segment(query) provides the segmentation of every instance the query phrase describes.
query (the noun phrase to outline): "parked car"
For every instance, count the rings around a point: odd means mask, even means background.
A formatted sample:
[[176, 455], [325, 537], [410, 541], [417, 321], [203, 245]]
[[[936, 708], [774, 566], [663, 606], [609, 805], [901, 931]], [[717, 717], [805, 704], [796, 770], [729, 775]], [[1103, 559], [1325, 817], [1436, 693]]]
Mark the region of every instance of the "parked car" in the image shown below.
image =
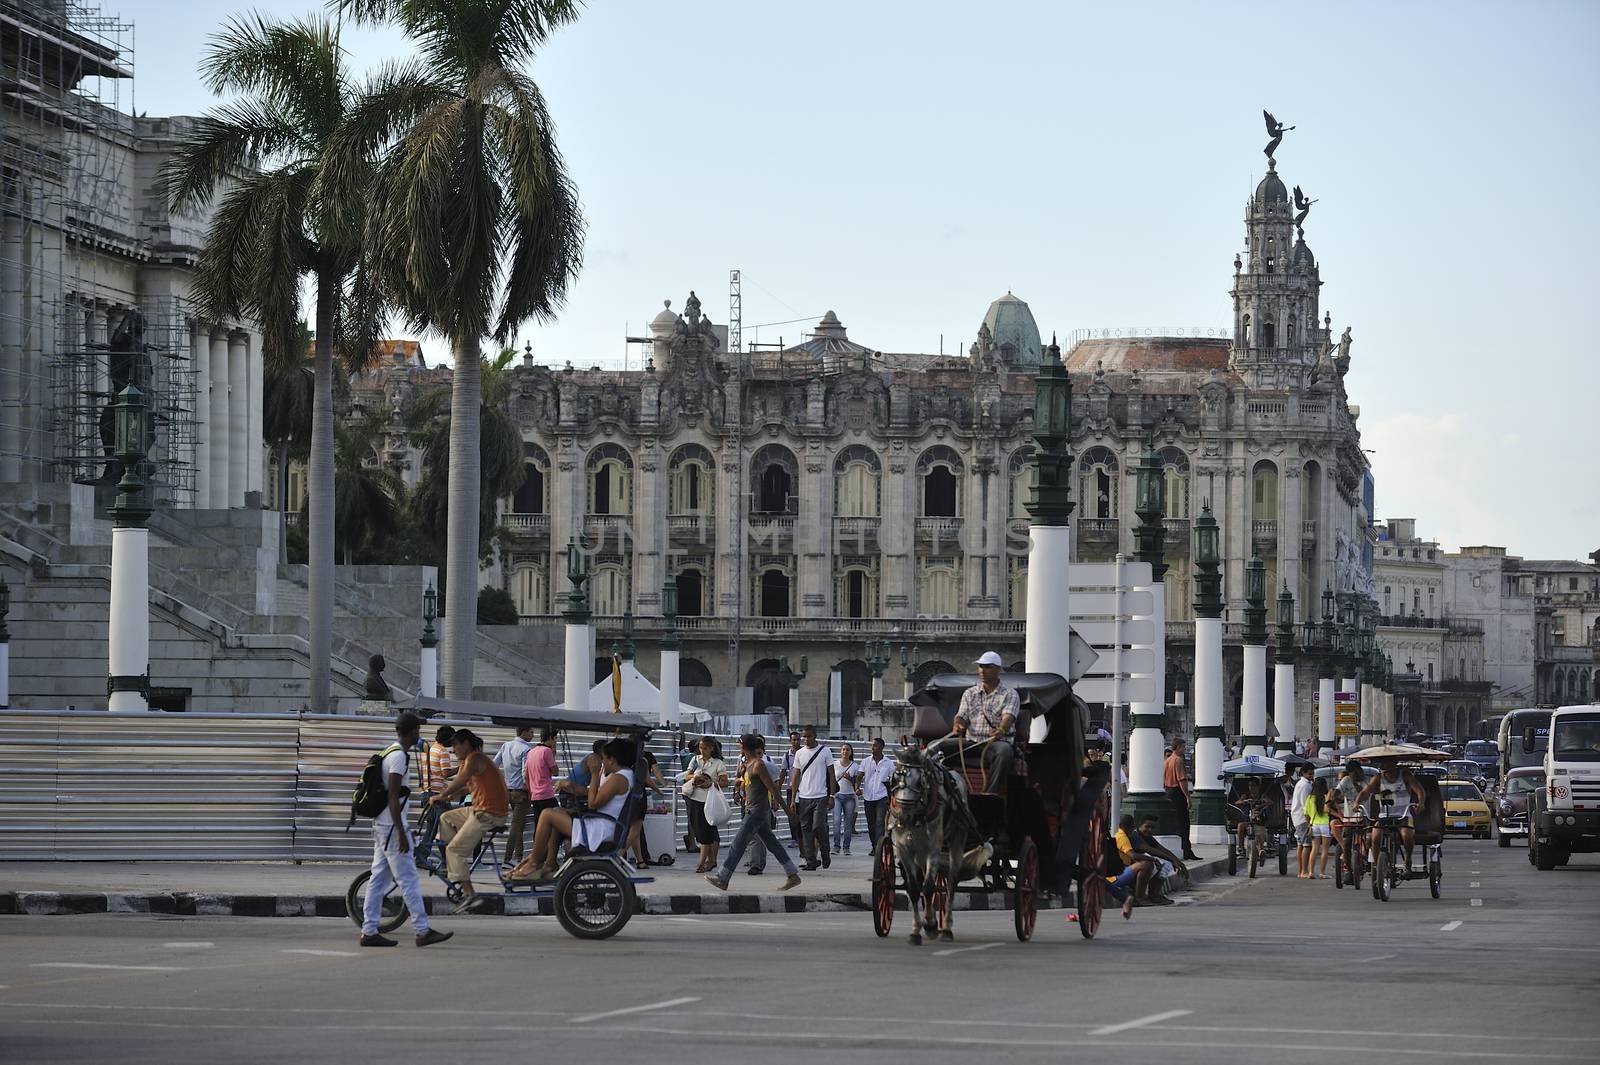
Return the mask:
[[1444, 828], [1446, 833], [1469, 831], [1474, 839], [1482, 838], [1487, 839], [1491, 833], [1492, 820], [1489, 806], [1478, 786], [1469, 780], [1447, 778], [1440, 781], [1439, 787], [1444, 809]]
[[1512, 769], [1502, 781], [1494, 797], [1493, 809], [1498, 835], [1499, 847], [1509, 847], [1513, 838], [1526, 837], [1528, 833], [1528, 809], [1533, 793], [1544, 787], [1545, 777], [1543, 766], [1529, 766]]
[[1464, 757], [1479, 764], [1486, 776], [1491, 780], [1497, 779], [1499, 772], [1500, 751], [1496, 741], [1487, 739], [1471, 740], [1465, 745]]

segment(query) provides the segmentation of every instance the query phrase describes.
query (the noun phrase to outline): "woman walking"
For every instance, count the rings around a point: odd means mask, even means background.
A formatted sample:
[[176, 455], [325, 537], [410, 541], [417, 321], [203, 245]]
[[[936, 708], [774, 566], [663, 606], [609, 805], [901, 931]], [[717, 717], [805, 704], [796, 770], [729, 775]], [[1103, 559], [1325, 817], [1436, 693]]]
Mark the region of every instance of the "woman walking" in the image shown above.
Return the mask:
[[740, 738], [744, 766], [742, 774], [746, 782], [746, 813], [721, 867], [705, 878], [721, 890], [728, 890], [730, 877], [753, 838], [777, 859], [788, 876], [781, 891], [801, 884], [798, 867], [772, 830], [772, 800], [779, 790], [767, 767], [764, 756], [765, 742], [763, 736], [751, 734]]
[[1312, 838], [1311, 856], [1307, 868], [1308, 878], [1315, 869], [1314, 879], [1329, 879], [1326, 869], [1330, 852], [1332, 807], [1329, 802], [1329, 791], [1326, 779], [1319, 778], [1314, 781], [1311, 795], [1306, 799], [1305, 814], [1310, 826]]
[[852, 837], [854, 833], [857, 813], [857, 784], [861, 776], [861, 766], [855, 759], [852, 745], [846, 743], [841, 745], [838, 761], [835, 767], [835, 775], [838, 787], [832, 836], [833, 852], [849, 855]]
[[700, 859], [695, 872], [707, 873], [715, 869], [720, 843], [720, 834], [717, 827], [707, 820], [704, 810], [705, 802], [712, 787], [720, 789], [727, 787], [728, 779], [719, 744], [713, 737], [705, 736], [698, 741], [697, 753], [679, 778], [684, 783], [683, 794], [688, 804], [690, 835], [699, 847]]

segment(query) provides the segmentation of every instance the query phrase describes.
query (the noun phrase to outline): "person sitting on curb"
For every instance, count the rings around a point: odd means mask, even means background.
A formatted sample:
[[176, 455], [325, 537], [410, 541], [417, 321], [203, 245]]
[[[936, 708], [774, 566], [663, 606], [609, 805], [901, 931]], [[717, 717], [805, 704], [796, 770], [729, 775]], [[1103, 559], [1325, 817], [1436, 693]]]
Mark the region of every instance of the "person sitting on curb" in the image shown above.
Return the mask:
[[1156, 868], [1155, 859], [1140, 852], [1134, 840], [1137, 834], [1134, 816], [1130, 813], [1123, 813], [1114, 837], [1118, 853], [1125, 868], [1133, 870], [1135, 878], [1134, 883], [1133, 905], [1170, 904], [1170, 900], [1155, 904], [1149, 900], [1149, 885]]
[[1148, 895], [1152, 901], [1159, 905], [1171, 904], [1171, 900], [1167, 895], [1163, 885], [1176, 873], [1187, 877], [1188, 871], [1184, 861], [1160, 843], [1156, 836], [1156, 817], [1147, 814], [1139, 822], [1138, 829], [1132, 840], [1136, 852], [1155, 861], [1158, 865]]

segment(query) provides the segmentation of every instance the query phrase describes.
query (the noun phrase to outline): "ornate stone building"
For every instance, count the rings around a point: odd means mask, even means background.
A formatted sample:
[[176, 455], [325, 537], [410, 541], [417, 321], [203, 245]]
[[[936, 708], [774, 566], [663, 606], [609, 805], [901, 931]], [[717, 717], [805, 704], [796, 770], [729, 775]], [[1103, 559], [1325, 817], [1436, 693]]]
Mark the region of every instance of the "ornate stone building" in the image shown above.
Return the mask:
[[[593, 553], [592, 605], [606, 643], [625, 612], [634, 613], [647, 672], [666, 579], [676, 586], [686, 685], [754, 685], [756, 707], [782, 702], [781, 661], [806, 652], [813, 668], [801, 685], [808, 718], [825, 714], [828, 671], [840, 671], [846, 720], [869, 688], [868, 641], [888, 641], [895, 666], [902, 644], [922, 675], [969, 662], [982, 649], [998, 647], [1010, 662], [1022, 656], [1034, 374], [1044, 343], [1028, 305], [1009, 292], [990, 306], [967, 356], [888, 353], [853, 339], [831, 311], [805, 341], [781, 351], [731, 354], [692, 292], [679, 315], [668, 305], [650, 324], [652, 355], [641, 371], [522, 366], [514, 373], [514, 413], [525, 440], [526, 480], [504, 509], [508, 536], [496, 572], [531, 625], [558, 611], [569, 538]], [[1344, 382], [1350, 362], [1350, 331], [1337, 343], [1320, 302], [1320, 267], [1294, 221], [1287, 190], [1273, 168], [1246, 202], [1246, 250], [1233, 261], [1234, 338], [1079, 335], [1065, 356], [1073, 384], [1073, 452], [1077, 456], [1075, 556], [1095, 561], [1134, 551], [1134, 467], [1149, 449], [1164, 466], [1174, 689], [1182, 689], [1190, 669], [1189, 521], [1208, 502], [1223, 527], [1229, 606], [1243, 609], [1244, 563], [1254, 553], [1264, 557], [1274, 591], [1286, 583], [1303, 605], [1331, 587], [1345, 597], [1371, 597], [1371, 477]]]

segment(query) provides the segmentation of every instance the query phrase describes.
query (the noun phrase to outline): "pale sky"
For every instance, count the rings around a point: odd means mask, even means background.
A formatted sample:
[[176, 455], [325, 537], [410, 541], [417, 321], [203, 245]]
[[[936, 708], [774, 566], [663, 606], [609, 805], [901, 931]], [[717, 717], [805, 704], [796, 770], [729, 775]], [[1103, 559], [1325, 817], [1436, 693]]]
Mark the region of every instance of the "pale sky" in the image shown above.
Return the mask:
[[[546, 94], [589, 221], [585, 268], [558, 322], [524, 329], [540, 361], [621, 364], [624, 336], [694, 288], [714, 322], [726, 322], [729, 268], [743, 270], [745, 339], [797, 340], [826, 309], [835, 310], [855, 340], [889, 352], [954, 350], [969, 343], [990, 301], [1009, 289], [1030, 303], [1041, 329], [1227, 327], [1232, 256], [1244, 244], [1243, 206], [1264, 169], [1262, 108], [1295, 126], [1277, 153], [1280, 175], [1318, 199], [1305, 230], [1323, 272], [1322, 306], [1355, 336], [1348, 387], [1374, 465], [1379, 517], [1408, 516], [1447, 548], [1491, 542], [1529, 558], [1581, 558], [1600, 546], [1600, 477], [1592, 422], [1600, 381], [1590, 344], [1600, 213], [1590, 188], [1600, 163], [1594, 114], [1600, 95], [1600, 4], [1578, 1], [1299, 4], [1011, 2], [969, 3], [814, 0], [802, 3], [597, 1], [551, 41], [532, 70]], [[238, 4], [174, 0], [106, 0], [106, 9], [137, 25], [135, 106], [148, 114], [200, 113], [213, 103], [194, 71], [206, 38]], [[408, 47], [395, 32], [346, 32], [352, 67], [364, 69]], [[287, 18], [318, 9], [306, 0], [261, 0], [254, 8]]]

